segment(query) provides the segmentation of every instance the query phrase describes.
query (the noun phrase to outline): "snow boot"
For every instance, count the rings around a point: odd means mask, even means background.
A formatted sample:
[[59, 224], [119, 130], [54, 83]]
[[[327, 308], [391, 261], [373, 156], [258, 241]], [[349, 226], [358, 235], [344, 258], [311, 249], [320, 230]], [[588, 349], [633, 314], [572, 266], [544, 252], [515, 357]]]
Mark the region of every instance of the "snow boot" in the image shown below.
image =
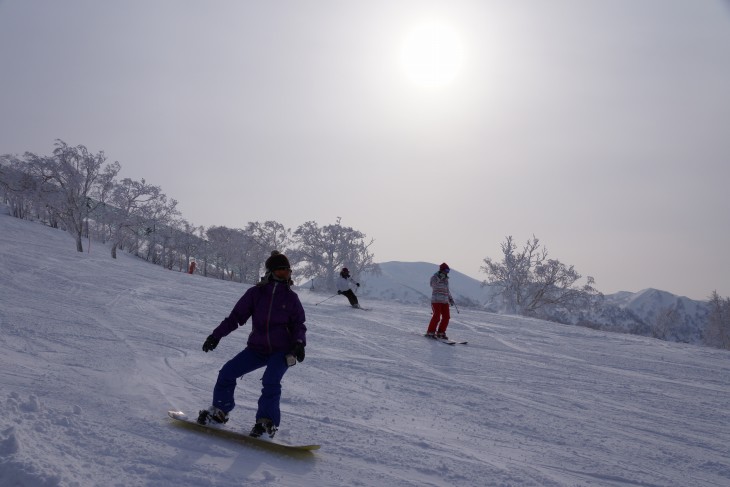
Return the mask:
[[214, 423], [223, 424], [228, 421], [228, 414], [218, 408], [214, 406], [210, 406], [208, 409], [199, 411], [199, 415], [197, 419], [198, 424], [204, 425]]
[[425, 335], [426, 337], [434, 339], [436, 338], [436, 334], [433, 332], [427, 332]]
[[445, 332], [438, 332], [437, 334], [436, 332], [435, 338], [440, 339], [446, 340], [450, 339], [446, 336]]
[[259, 418], [249, 434], [250, 437], [258, 438], [265, 433], [271, 438], [274, 437], [278, 429], [269, 418]]

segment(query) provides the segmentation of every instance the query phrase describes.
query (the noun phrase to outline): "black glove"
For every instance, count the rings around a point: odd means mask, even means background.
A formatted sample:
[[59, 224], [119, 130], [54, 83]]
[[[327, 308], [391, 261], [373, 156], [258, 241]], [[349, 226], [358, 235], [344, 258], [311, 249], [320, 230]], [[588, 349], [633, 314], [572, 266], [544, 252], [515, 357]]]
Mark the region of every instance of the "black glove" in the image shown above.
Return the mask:
[[355, 286], [360, 287], [360, 284], [358, 283], [355, 284], [357, 285]]
[[298, 362], [302, 362], [304, 360], [305, 356], [305, 345], [300, 341], [298, 341], [290, 353], [295, 356]]
[[209, 351], [214, 350], [217, 346], [219, 342], [219, 339], [215, 337], [211, 334], [206, 339], [203, 345], [202, 350], [207, 353]]
[[342, 292], [343, 291], [339, 290], [337, 292], [338, 295], [342, 294]]

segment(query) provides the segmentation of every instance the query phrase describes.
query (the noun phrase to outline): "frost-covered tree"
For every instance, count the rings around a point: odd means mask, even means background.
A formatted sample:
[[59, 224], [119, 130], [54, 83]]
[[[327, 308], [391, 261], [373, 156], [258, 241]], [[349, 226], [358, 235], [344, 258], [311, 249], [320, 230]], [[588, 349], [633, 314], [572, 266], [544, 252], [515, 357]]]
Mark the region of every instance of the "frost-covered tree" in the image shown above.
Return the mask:
[[721, 298], [715, 290], [709, 299], [710, 313], [707, 326], [705, 331], [704, 340], [707, 345], [730, 350], [730, 298]]
[[555, 259], [549, 259], [547, 249], [541, 245], [539, 239], [534, 236], [519, 251], [512, 237], [508, 236], [501, 245], [503, 256], [501, 262], [485, 257], [484, 264], [480, 269], [488, 275], [483, 285], [495, 286], [507, 312], [530, 316], [546, 316], [558, 310], [577, 310], [590, 305], [590, 297], [599, 294], [593, 287], [594, 281], [592, 277], [587, 277], [587, 282], [581, 286], [575, 284], [583, 277], [573, 268]]
[[109, 197], [109, 204], [114, 208], [106, 216], [109, 232], [109, 238], [111, 245], [111, 258], [117, 258], [117, 249], [130, 239], [134, 239], [140, 227], [145, 227], [145, 206], [149, 205], [162, 196], [161, 187], [147, 184], [145, 180], [136, 181], [126, 178], [114, 185]]
[[52, 217], [58, 219], [69, 232], [75, 237], [77, 250], [83, 252], [82, 240], [87, 219], [110, 188], [113, 180], [121, 168], [118, 162], [107, 164], [103, 150], [94, 155], [83, 145], [72, 147], [60, 140], [56, 140], [53, 156], [39, 156], [27, 151], [22, 158], [15, 158], [15, 168], [28, 175], [32, 183], [26, 189], [33, 193], [37, 202], [45, 207]]
[[3, 197], [3, 201], [9, 205], [12, 216], [23, 219], [30, 219], [33, 213], [38, 213], [43, 208], [38, 203], [37, 193], [39, 180], [37, 181], [27, 173], [24, 161], [10, 155], [5, 155], [0, 157], [0, 193]]
[[273, 221], [268, 221], [264, 222], [249, 222], [244, 231], [250, 242], [250, 248], [247, 254], [252, 268], [256, 263], [257, 272], [263, 273], [265, 260], [269, 257], [272, 250], [277, 250], [286, 254], [291, 244], [291, 230], [285, 227], [280, 223]]
[[[269, 221], [262, 224], [257, 222], [249, 223], [245, 229], [234, 229], [226, 227], [212, 227], [207, 230], [205, 241], [201, 250], [205, 260], [203, 273], [212, 272], [220, 277], [253, 284], [259, 281], [263, 264], [273, 249], [285, 251], [287, 246], [289, 231], [278, 223]], [[207, 268], [210, 260], [211, 268]]]
[[233, 259], [231, 250], [234, 244], [234, 235], [235, 230], [222, 226], [212, 226], [206, 230], [206, 239], [208, 243], [208, 254], [211, 260], [211, 272], [221, 279], [225, 279], [229, 271], [230, 263]]
[[658, 311], [654, 325], [651, 330], [653, 337], [663, 340], [667, 340], [673, 330], [679, 327], [682, 318], [676, 308], [670, 306], [663, 308]]
[[[175, 249], [179, 254], [185, 266], [188, 266], [193, 258], [202, 257], [202, 252], [204, 245], [204, 240], [198, 235], [203, 233], [203, 228], [194, 226], [185, 219], [180, 219], [176, 225], [178, 231], [175, 240]], [[206, 269], [200, 269], [199, 272], [204, 273]]]
[[341, 267], [348, 267], [353, 275], [358, 275], [366, 271], [378, 271], [378, 265], [373, 263], [373, 254], [368, 251], [374, 240], [365, 243], [366, 235], [359, 231], [341, 224], [339, 216], [335, 224], [321, 227], [312, 221], [306, 223], [297, 228], [293, 237], [297, 246], [290, 256], [291, 260], [299, 265], [299, 270], [304, 278], [322, 278], [328, 290], [334, 290], [334, 279]]
[[212, 258], [213, 272], [222, 279], [228, 279], [243, 282], [255, 283], [258, 279], [259, 260], [251, 257], [250, 251], [254, 246], [250, 239], [243, 230], [230, 228], [222, 226], [215, 226], [208, 229], [206, 233], [206, 238], [208, 242], [208, 253]]
[[167, 252], [172, 228], [180, 215], [180, 211], [177, 208], [178, 201], [174, 199], [168, 199], [166, 195], [160, 194], [158, 197], [151, 200], [141, 208], [142, 218], [142, 225], [144, 229], [145, 241], [147, 248], [146, 259], [156, 264], [166, 266]]

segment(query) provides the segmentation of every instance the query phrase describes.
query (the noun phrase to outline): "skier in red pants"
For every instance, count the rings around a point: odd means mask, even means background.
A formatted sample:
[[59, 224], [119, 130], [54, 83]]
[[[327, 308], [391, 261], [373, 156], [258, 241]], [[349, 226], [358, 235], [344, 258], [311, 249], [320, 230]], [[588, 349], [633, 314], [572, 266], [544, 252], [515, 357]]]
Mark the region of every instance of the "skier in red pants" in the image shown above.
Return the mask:
[[433, 315], [428, 326], [426, 336], [433, 338], [437, 338], [448, 339], [445, 333], [450, 319], [450, 313], [449, 306], [454, 304], [453, 298], [449, 290], [448, 274], [450, 269], [446, 263], [442, 263], [439, 267], [439, 271], [434, 274], [429, 281], [432, 288], [432, 305]]

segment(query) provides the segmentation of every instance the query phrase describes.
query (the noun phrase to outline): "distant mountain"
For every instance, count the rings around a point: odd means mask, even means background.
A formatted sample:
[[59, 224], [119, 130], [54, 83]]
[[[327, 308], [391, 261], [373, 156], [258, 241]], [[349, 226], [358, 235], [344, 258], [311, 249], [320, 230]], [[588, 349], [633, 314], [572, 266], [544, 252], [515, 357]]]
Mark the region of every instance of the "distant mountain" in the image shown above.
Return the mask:
[[649, 288], [636, 293], [622, 292], [606, 296], [604, 307], [608, 309], [615, 307], [628, 312], [636, 317], [636, 323], [648, 328], [648, 333], [640, 333], [654, 336], [672, 341], [692, 343], [699, 343], [702, 339], [702, 332], [707, 322], [709, 310], [707, 303], [680, 296], [675, 295], [665, 291]]
[[[564, 315], [554, 316], [554, 321], [611, 331], [656, 337], [670, 341], [693, 343], [701, 343], [709, 310], [706, 303], [655, 289], [646, 289], [635, 293], [623, 292], [607, 295], [595, 305], [594, 309], [568, 316]], [[438, 269], [438, 264], [423, 262], [391, 262], [379, 263], [380, 275], [366, 274], [359, 277], [361, 284], [359, 295], [364, 298], [381, 299], [410, 304], [429, 304], [431, 299], [430, 278]], [[490, 308], [489, 304], [496, 292], [491, 286], [482, 286], [481, 282], [451, 268], [450, 277], [451, 290], [458, 306], [466, 308]]]

